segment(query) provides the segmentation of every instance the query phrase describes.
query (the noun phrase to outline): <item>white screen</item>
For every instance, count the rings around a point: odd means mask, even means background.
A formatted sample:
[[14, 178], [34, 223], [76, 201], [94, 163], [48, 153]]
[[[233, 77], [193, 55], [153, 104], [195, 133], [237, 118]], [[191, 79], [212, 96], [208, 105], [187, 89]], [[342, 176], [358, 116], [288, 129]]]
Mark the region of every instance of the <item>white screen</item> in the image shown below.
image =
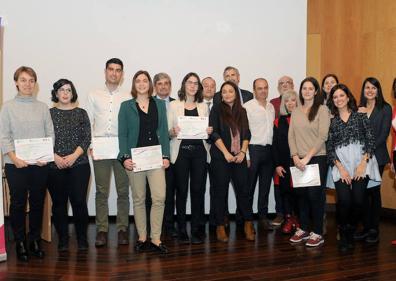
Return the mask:
[[[53, 0], [20, 1], [10, 0], [2, 0], [0, 15], [4, 19], [3, 74], [3, 101], [13, 98], [16, 93], [13, 77], [14, 72], [21, 64], [33, 67], [38, 75], [39, 92], [37, 98], [51, 105], [50, 98], [50, 91], [54, 82], [60, 78], [66, 78], [73, 81], [78, 91], [80, 107], [85, 107], [87, 93], [104, 85], [104, 65], [106, 60], [112, 57], [123, 59], [125, 71], [123, 87], [129, 90], [131, 86], [131, 78], [136, 71], [142, 69], [148, 70], [153, 75], [158, 72], [167, 72], [172, 78], [172, 96], [176, 97], [181, 81], [185, 74], [191, 71], [197, 72], [201, 78], [212, 76], [217, 82], [217, 90], [221, 86], [223, 69], [229, 65], [237, 67], [241, 75], [240, 87], [252, 91], [252, 81], [258, 77], [265, 77], [269, 82], [271, 98], [277, 96], [277, 79], [284, 74], [293, 77], [296, 85], [304, 78], [306, 71], [306, 27], [307, 7], [306, 0], [202, 0], [198, 1], [186, 0], [152, 0], [144, 1], [122, 0], [113, 1], [103, 0], [71, 0], [65, 1]], [[89, 199], [89, 215], [95, 215], [95, 187], [91, 184]], [[116, 213], [116, 195], [113, 184], [109, 201], [111, 216]], [[230, 191], [230, 211], [235, 210], [235, 199]], [[209, 206], [209, 190], [206, 192], [206, 210]], [[271, 199], [269, 210], [273, 210], [274, 203]]]

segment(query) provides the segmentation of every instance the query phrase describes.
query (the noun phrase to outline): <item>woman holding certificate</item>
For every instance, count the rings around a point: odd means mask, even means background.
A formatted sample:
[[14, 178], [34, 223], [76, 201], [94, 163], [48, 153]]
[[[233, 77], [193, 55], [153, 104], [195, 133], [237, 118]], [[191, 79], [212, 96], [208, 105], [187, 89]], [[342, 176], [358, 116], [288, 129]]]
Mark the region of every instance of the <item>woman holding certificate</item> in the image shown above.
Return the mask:
[[[5, 171], [10, 191], [11, 198], [10, 207], [10, 221], [16, 243], [16, 248], [17, 258], [22, 261], [28, 261], [30, 255], [40, 258], [44, 258], [44, 252], [41, 248], [40, 242], [44, 200], [46, 191], [46, 186], [48, 174], [48, 168], [47, 163], [36, 159], [26, 159], [29, 151], [21, 151], [16, 144], [16, 140], [37, 140], [48, 137], [53, 139], [54, 135], [53, 126], [49, 110], [46, 104], [38, 101], [34, 96], [34, 92], [36, 88], [37, 76], [34, 70], [30, 67], [22, 66], [15, 71], [14, 78], [15, 84], [18, 92], [14, 99], [4, 103], [1, 111], [0, 120], [1, 145], [5, 167]], [[26, 229], [25, 225], [26, 209], [28, 195], [29, 193], [29, 253], [26, 244]], [[30, 155], [35, 155], [38, 151], [30, 151]], [[42, 148], [42, 145], [36, 145], [36, 148]], [[52, 143], [50, 149], [53, 157]]]
[[354, 97], [348, 88], [342, 84], [338, 84], [331, 90], [329, 98], [329, 109], [334, 117], [331, 122], [327, 144], [327, 155], [329, 163], [332, 167], [331, 172], [331, 176], [334, 181], [337, 194], [337, 203], [339, 231], [340, 234], [339, 247], [342, 252], [353, 248], [353, 233], [357, 224], [362, 218], [364, 207], [365, 194], [369, 180], [381, 181], [381, 177], [379, 173], [377, 161], [373, 155], [375, 148], [375, 137], [368, 118], [366, 114], [357, 112], [357, 106]]
[[[119, 122], [118, 133], [120, 153], [118, 158], [126, 169], [130, 182], [132, 193], [135, 222], [138, 234], [138, 239], [135, 246], [136, 253], [151, 249], [160, 253], [168, 253], [168, 248], [160, 241], [164, 208], [166, 186], [165, 179], [165, 170], [169, 165], [169, 158], [170, 154], [168, 129], [165, 102], [152, 97], [153, 89], [153, 85], [149, 72], [141, 70], [134, 75], [132, 82], [132, 88], [131, 93], [134, 99], [129, 100], [122, 103], [120, 109], [118, 118]], [[152, 203], [150, 216], [151, 230], [151, 242], [149, 245], [147, 234], [145, 201], [146, 195], [146, 183], [147, 179], [150, 187]], [[147, 167], [147, 161], [156, 164], [152, 167]], [[141, 154], [147, 155], [146, 159], [142, 159]], [[159, 168], [157, 161], [159, 158]], [[132, 153], [134, 150], [136, 154]]]
[[[168, 121], [169, 133], [171, 137], [171, 161], [174, 165], [177, 184], [176, 204], [178, 227], [178, 238], [181, 243], [189, 243], [190, 241], [186, 228], [186, 205], [187, 201], [189, 178], [190, 180], [191, 216], [191, 244], [198, 244], [203, 243], [201, 230], [203, 226], [202, 221], [204, 205], [205, 183], [203, 182], [205, 178], [208, 153], [207, 135], [212, 133], [212, 128], [208, 126], [208, 108], [206, 104], [202, 103], [203, 99], [203, 87], [197, 74], [195, 73], [188, 73], [184, 78], [182, 82], [181, 88], [178, 93], [179, 99], [171, 102], [169, 106], [168, 115]], [[180, 123], [182, 117], [195, 117], [199, 120], [206, 122], [202, 128], [197, 124], [195, 132], [190, 132], [189, 136], [183, 130]], [[192, 129], [192, 123], [187, 126]], [[194, 118], [188, 119], [194, 122]], [[206, 117], [206, 119], [198, 118], [199, 117]]]
[[210, 114], [209, 125], [213, 127], [213, 132], [210, 137], [212, 144], [210, 149], [211, 161], [211, 168], [215, 171], [214, 176], [215, 197], [214, 201], [216, 205], [216, 234], [219, 241], [228, 242], [228, 236], [225, 231], [224, 221], [226, 210], [225, 204], [229, 186], [231, 179], [233, 182], [236, 194], [237, 205], [245, 222], [244, 228], [246, 239], [251, 241], [255, 240], [255, 233], [252, 222], [253, 218], [252, 211], [252, 205], [250, 204], [248, 182], [248, 171], [246, 155], [251, 135], [249, 128], [246, 110], [242, 107], [239, 92], [237, 85], [230, 81], [223, 83], [220, 90], [221, 96], [221, 101], [218, 105], [213, 107]]
[[[296, 188], [294, 177], [293, 182], [298, 202], [299, 210], [299, 217], [301, 226], [290, 239], [291, 242], [296, 243], [306, 241], [306, 246], [315, 247], [325, 243], [322, 236], [325, 201], [325, 187], [327, 171], [327, 163], [325, 142], [327, 139], [330, 122], [330, 117], [327, 106], [322, 105], [323, 99], [320, 92], [320, 87], [318, 81], [312, 77], [307, 77], [301, 83], [299, 91], [299, 99], [301, 103], [292, 113], [289, 127], [288, 138], [291, 156], [295, 166], [299, 170], [303, 172], [308, 168], [313, 171], [311, 181], [321, 182], [318, 184], [309, 184]], [[311, 216], [313, 228], [309, 233], [310, 220]], [[306, 179], [302, 174], [301, 179]]]
[[87, 233], [88, 221], [89, 219], [86, 199], [90, 175], [90, 168], [88, 158], [87, 151], [91, 142], [91, 127], [87, 112], [83, 109], [77, 107], [75, 103], [78, 97], [76, 90], [72, 82], [66, 79], [61, 79], [53, 83], [52, 100], [57, 105], [50, 110], [55, 132], [55, 161], [50, 163], [49, 178], [49, 184], [48, 189], [52, 199], [52, 208], [53, 220], [58, 236], [58, 251], [67, 251], [69, 239], [68, 230], [68, 201], [70, 201], [73, 212], [73, 218], [77, 238], [78, 250], [88, 250]]

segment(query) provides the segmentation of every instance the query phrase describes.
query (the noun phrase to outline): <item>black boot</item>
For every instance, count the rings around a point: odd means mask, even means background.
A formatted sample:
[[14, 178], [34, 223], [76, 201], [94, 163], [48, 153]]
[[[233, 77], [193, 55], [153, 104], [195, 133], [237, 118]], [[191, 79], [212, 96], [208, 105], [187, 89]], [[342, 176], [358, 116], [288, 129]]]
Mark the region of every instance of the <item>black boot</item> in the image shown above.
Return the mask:
[[67, 236], [61, 236], [59, 237], [58, 246], [58, 252], [67, 252], [69, 249], [69, 237]]
[[17, 241], [16, 244], [16, 251], [17, 257], [19, 261], [27, 262], [28, 260], [28, 254], [26, 244], [26, 242], [21, 241]]
[[40, 240], [38, 240], [30, 242], [30, 251], [31, 255], [37, 257], [41, 259], [44, 258], [45, 254], [43, 250], [41, 249]]
[[339, 228], [339, 232], [340, 238], [338, 242], [338, 247], [341, 252], [346, 252], [348, 249], [347, 231], [347, 227], [345, 226], [340, 226]]

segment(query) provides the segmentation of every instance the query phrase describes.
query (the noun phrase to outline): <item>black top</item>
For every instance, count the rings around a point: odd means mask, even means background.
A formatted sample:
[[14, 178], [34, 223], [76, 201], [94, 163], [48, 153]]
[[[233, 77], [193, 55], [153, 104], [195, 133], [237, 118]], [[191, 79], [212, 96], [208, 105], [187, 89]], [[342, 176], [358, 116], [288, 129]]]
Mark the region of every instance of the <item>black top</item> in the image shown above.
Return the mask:
[[151, 97], [149, 100], [148, 112], [146, 113], [140, 108], [136, 100], [137, 105], [137, 109], [139, 114], [140, 122], [139, 137], [138, 135], [137, 147], [143, 147], [148, 146], [159, 145], [158, 137], [156, 133], [158, 125], [158, 113], [156, 105], [154, 100]]
[[290, 115], [282, 115], [278, 117], [280, 118], [275, 119], [274, 123], [273, 134], [272, 151], [275, 167], [281, 166], [284, 168], [290, 167], [291, 158], [290, 155], [290, 151], [288, 141], [288, 134], [290, 118]]
[[[252, 99], [253, 99], [253, 93], [252, 93], [249, 91], [242, 89], [239, 88], [240, 92], [241, 90], [242, 99], [241, 104], [243, 104]], [[221, 92], [216, 92], [213, 99], [213, 104], [216, 105], [218, 105], [221, 101]], [[237, 93], [238, 95], [239, 97], [239, 93]]]
[[[211, 145], [210, 152], [212, 158], [222, 159], [225, 160], [223, 153], [216, 147], [215, 142], [220, 138], [221, 138], [225, 146], [230, 153], [231, 149], [231, 130], [229, 126], [222, 120], [220, 113], [220, 106], [214, 106], [210, 112], [209, 121], [209, 126], [213, 126], [213, 131], [211, 135], [210, 134], [210, 139], [213, 144]], [[250, 141], [251, 135], [248, 125], [248, 122], [246, 110], [243, 107], [242, 116], [245, 124], [245, 129], [239, 128], [240, 138], [240, 143], [241, 147], [244, 140]]]
[[359, 113], [353, 110], [350, 115], [348, 120], [345, 122], [341, 119], [339, 115], [336, 115], [331, 121], [328, 138], [326, 145], [328, 161], [330, 165], [334, 165], [334, 161], [339, 159], [336, 154], [336, 149], [343, 146], [347, 146], [353, 143], [360, 143], [363, 147], [363, 153], [368, 153], [369, 155], [373, 155], [375, 148], [375, 137], [371, 126], [366, 114], [364, 113]]
[[[50, 111], [54, 127], [55, 137], [54, 152], [60, 156], [66, 156], [72, 154], [79, 145], [83, 149], [84, 153], [75, 162], [72, 167], [81, 164], [88, 163], [87, 149], [88, 149], [91, 142], [91, 128], [89, 119], [86, 111], [78, 107], [70, 110], [63, 110], [53, 107]], [[56, 169], [57, 167], [55, 163], [51, 162], [49, 167]]]
[[373, 129], [375, 137], [375, 152], [374, 152], [377, 161], [380, 166], [384, 165], [390, 162], [390, 159], [387, 147], [387, 139], [389, 135], [391, 126], [392, 118], [392, 110], [391, 106], [386, 102], [381, 109], [375, 107], [372, 112], [369, 118], [370, 123]]
[[[186, 145], [193, 145], [197, 146], [202, 145], [203, 147], [203, 143], [201, 139], [183, 139], [181, 142], [181, 146]], [[191, 110], [185, 109], [184, 110], [184, 116], [199, 116], [197, 108], [195, 108]]]

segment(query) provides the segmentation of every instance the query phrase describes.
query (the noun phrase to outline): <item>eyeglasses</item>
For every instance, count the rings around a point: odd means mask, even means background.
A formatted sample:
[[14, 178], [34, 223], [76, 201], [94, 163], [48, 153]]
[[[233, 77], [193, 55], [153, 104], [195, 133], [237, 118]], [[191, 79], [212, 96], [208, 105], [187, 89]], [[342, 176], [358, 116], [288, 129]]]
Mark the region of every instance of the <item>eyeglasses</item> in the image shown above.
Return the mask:
[[70, 88], [59, 88], [58, 91], [59, 92], [72, 93], [72, 89]]
[[291, 81], [281, 81], [278, 83], [280, 87], [281, 86], [288, 84], [288, 85], [292, 85], [294, 83]]
[[200, 84], [198, 82], [188, 81], [190, 80], [186, 81], [186, 84], [190, 85], [197, 86]]

